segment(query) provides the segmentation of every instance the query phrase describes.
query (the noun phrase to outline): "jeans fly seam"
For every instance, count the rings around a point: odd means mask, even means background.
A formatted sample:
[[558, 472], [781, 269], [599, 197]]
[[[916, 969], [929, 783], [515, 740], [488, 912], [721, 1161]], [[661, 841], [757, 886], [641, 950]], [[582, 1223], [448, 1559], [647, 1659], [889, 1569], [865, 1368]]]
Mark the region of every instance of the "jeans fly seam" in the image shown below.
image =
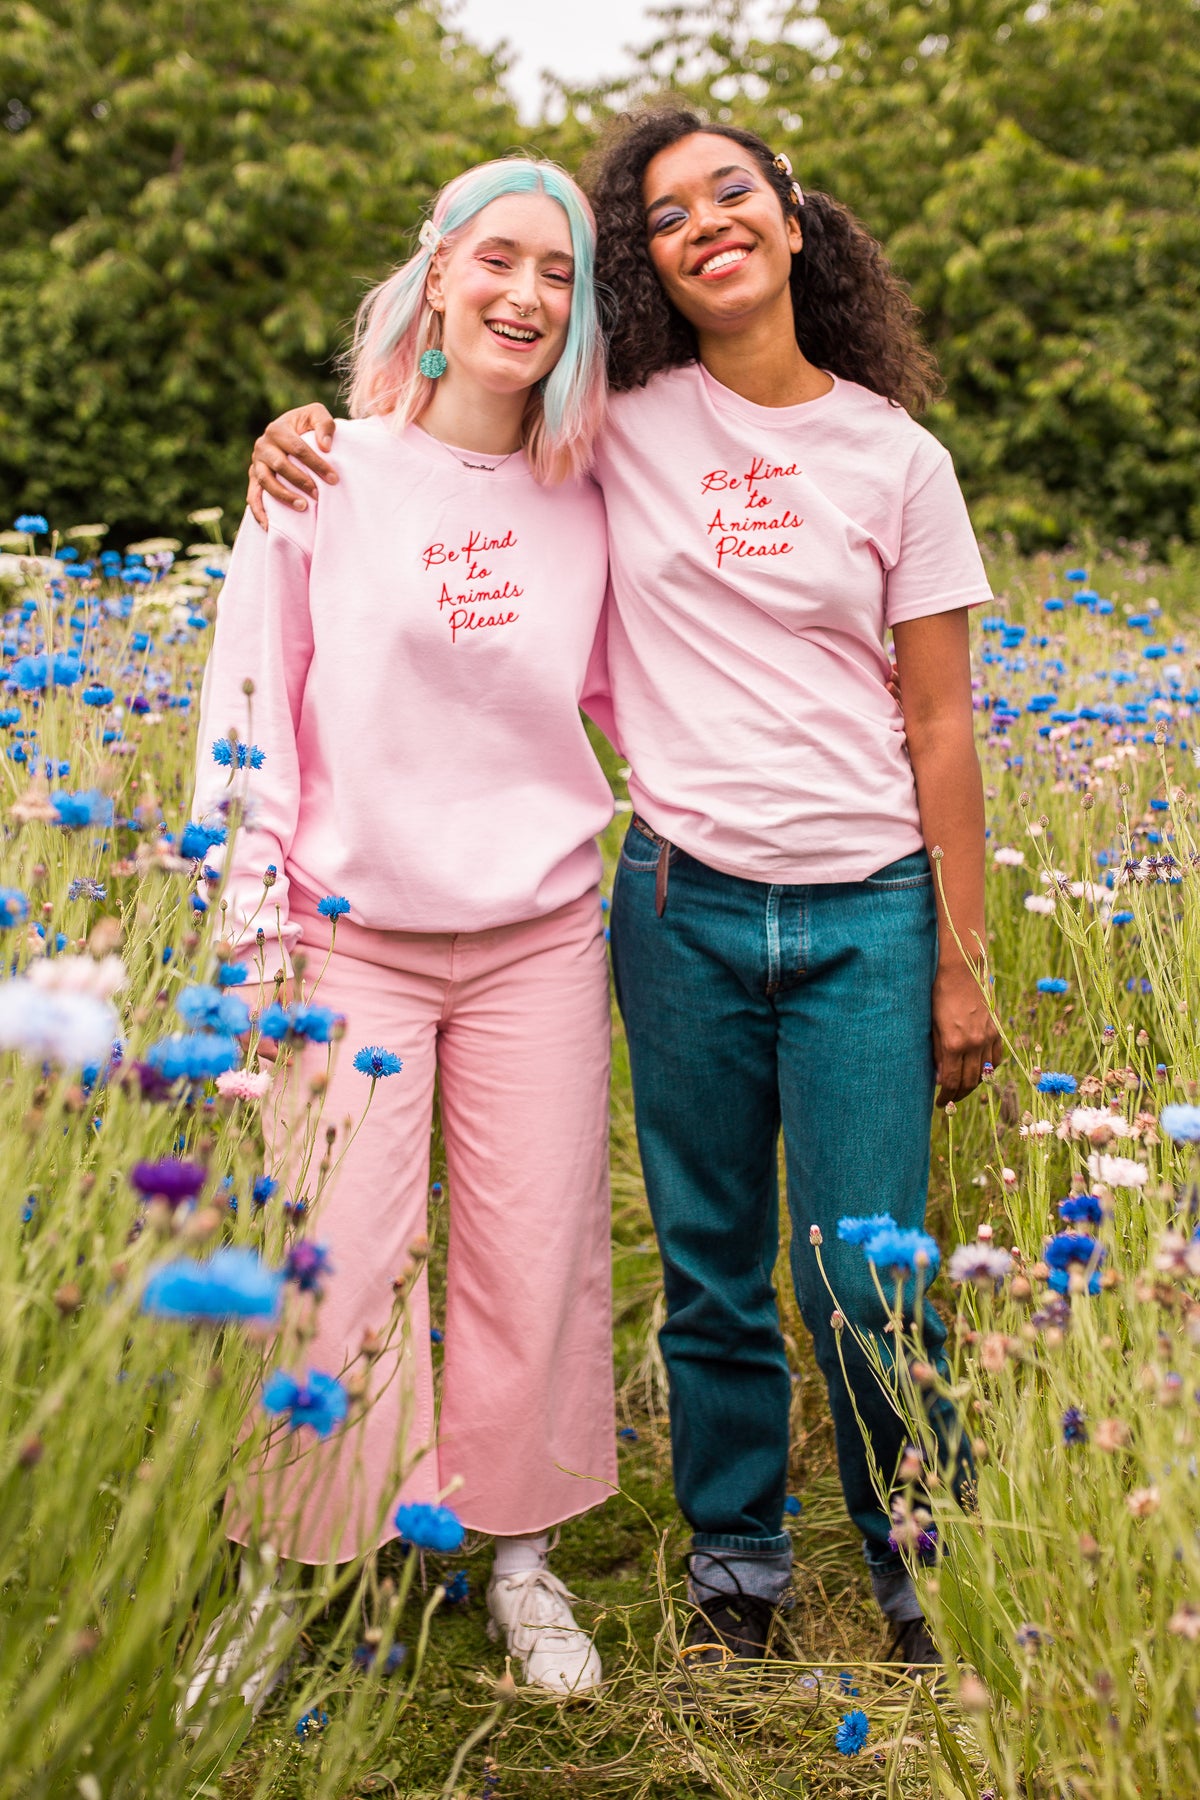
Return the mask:
[[765, 927], [767, 958], [767, 980], [765, 990], [766, 994], [774, 994], [780, 986], [781, 974], [780, 907], [782, 889], [774, 883], [767, 888], [765, 908]]

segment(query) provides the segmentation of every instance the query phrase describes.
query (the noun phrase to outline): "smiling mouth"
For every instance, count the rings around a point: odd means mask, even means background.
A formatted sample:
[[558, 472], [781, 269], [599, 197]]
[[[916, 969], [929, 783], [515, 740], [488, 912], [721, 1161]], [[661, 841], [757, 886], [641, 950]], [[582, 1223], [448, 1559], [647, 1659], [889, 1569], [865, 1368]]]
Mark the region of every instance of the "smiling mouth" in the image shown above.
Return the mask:
[[743, 263], [751, 253], [749, 247], [737, 246], [717, 251], [699, 264], [694, 273], [701, 276], [706, 276], [725, 272]]
[[536, 342], [542, 336], [541, 332], [531, 327], [514, 325], [503, 321], [486, 320], [485, 323], [492, 334], [512, 342], [524, 344]]

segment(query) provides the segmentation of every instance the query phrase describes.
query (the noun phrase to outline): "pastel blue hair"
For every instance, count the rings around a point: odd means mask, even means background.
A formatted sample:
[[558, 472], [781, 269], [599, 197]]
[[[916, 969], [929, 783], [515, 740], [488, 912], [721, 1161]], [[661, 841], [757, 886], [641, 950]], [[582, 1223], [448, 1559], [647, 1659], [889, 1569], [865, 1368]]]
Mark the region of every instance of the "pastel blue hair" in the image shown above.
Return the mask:
[[563, 352], [538, 393], [532, 389], [524, 427], [525, 448], [535, 474], [545, 482], [583, 473], [589, 464], [593, 439], [603, 416], [605, 389], [603, 347], [594, 286], [595, 222], [589, 202], [572, 179], [555, 164], [522, 156], [496, 160], [464, 172], [440, 191], [418, 252], [367, 295], [359, 308], [349, 364], [349, 402], [352, 416], [391, 415], [401, 427], [423, 413], [433, 395], [433, 381], [420, 373], [420, 354], [440, 340], [440, 318], [427, 303], [427, 280], [434, 256], [489, 204], [507, 195], [542, 193], [560, 205], [568, 221], [574, 270], [568, 327]]

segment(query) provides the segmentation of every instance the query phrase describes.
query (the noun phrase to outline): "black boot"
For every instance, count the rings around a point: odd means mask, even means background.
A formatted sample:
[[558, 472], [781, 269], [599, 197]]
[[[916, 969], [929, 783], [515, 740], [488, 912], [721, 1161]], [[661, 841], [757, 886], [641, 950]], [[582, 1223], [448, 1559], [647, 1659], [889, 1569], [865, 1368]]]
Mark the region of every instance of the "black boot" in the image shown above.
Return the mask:
[[943, 1662], [923, 1617], [917, 1617], [896, 1623], [885, 1656], [887, 1662], [904, 1664], [904, 1673], [911, 1678], [924, 1677], [934, 1681], [942, 1672]]
[[[722, 1564], [732, 1584], [731, 1591], [710, 1592], [702, 1604], [698, 1606], [687, 1628], [683, 1653], [689, 1665], [763, 1662], [766, 1658], [777, 1607], [770, 1600], [744, 1592], [735, 1571]], [[704, 1552], [709, 1561], [717, 1561], [710, 1552]]]

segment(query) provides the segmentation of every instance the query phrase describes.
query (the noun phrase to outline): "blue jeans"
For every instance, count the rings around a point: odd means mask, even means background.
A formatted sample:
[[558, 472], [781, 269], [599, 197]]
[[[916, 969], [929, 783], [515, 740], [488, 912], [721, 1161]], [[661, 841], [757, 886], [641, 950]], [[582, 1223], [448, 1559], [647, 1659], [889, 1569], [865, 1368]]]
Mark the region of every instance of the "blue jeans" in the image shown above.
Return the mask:
[[[882, 1602], [897, 1617], [917, 1610], [872, 1476], [860, 1418], [885, 1481], [895, 1470], [907, 1436], [849, 1330], [834, 1337], [831, 1300], [810, 1241], [811, 1225], [822, 1231], [824, 1264], [842, 1314], [891, 1358], [886, 1315], [862, 1251], [838, 1240], [839, 1218], [889, 1212], [903, 1228], [923, 1225], [934, 1085], [930, 1000], [937, 953], [935, 896], [925, 851], [903, 857], [860, 883], [777, 885], [730, 877], [672, 847], [665, 910], [655, 911], [657, 845], [634, 824], [626, 837], [615, 885], [611, 936], [617, 994], [628, 1038], [639, 1148], [663, 1261], [667, 1317], [660, 1339], [669, 1381], [674, 1476], [678, 1502], [693, 1531], [703, 1587], [729, 1587], [726, 1569], [748, 1590], [779, 1599], [790, 1573], [790, 1539], [784, 1529], [791, 1385], [772, 1280], [778, 1248], [777, 1141], [782, 1125], [792, 1228], [791, 1265], [798, 1301], [827, 1384], [843, 1491]], [[923, 1331], [929, 1360], [938, 1361], [946, 1333], [934, 1309], [926, 1304]], [[954, 1418], [947, 1408], [942, 1433], [949, 1442]]]

